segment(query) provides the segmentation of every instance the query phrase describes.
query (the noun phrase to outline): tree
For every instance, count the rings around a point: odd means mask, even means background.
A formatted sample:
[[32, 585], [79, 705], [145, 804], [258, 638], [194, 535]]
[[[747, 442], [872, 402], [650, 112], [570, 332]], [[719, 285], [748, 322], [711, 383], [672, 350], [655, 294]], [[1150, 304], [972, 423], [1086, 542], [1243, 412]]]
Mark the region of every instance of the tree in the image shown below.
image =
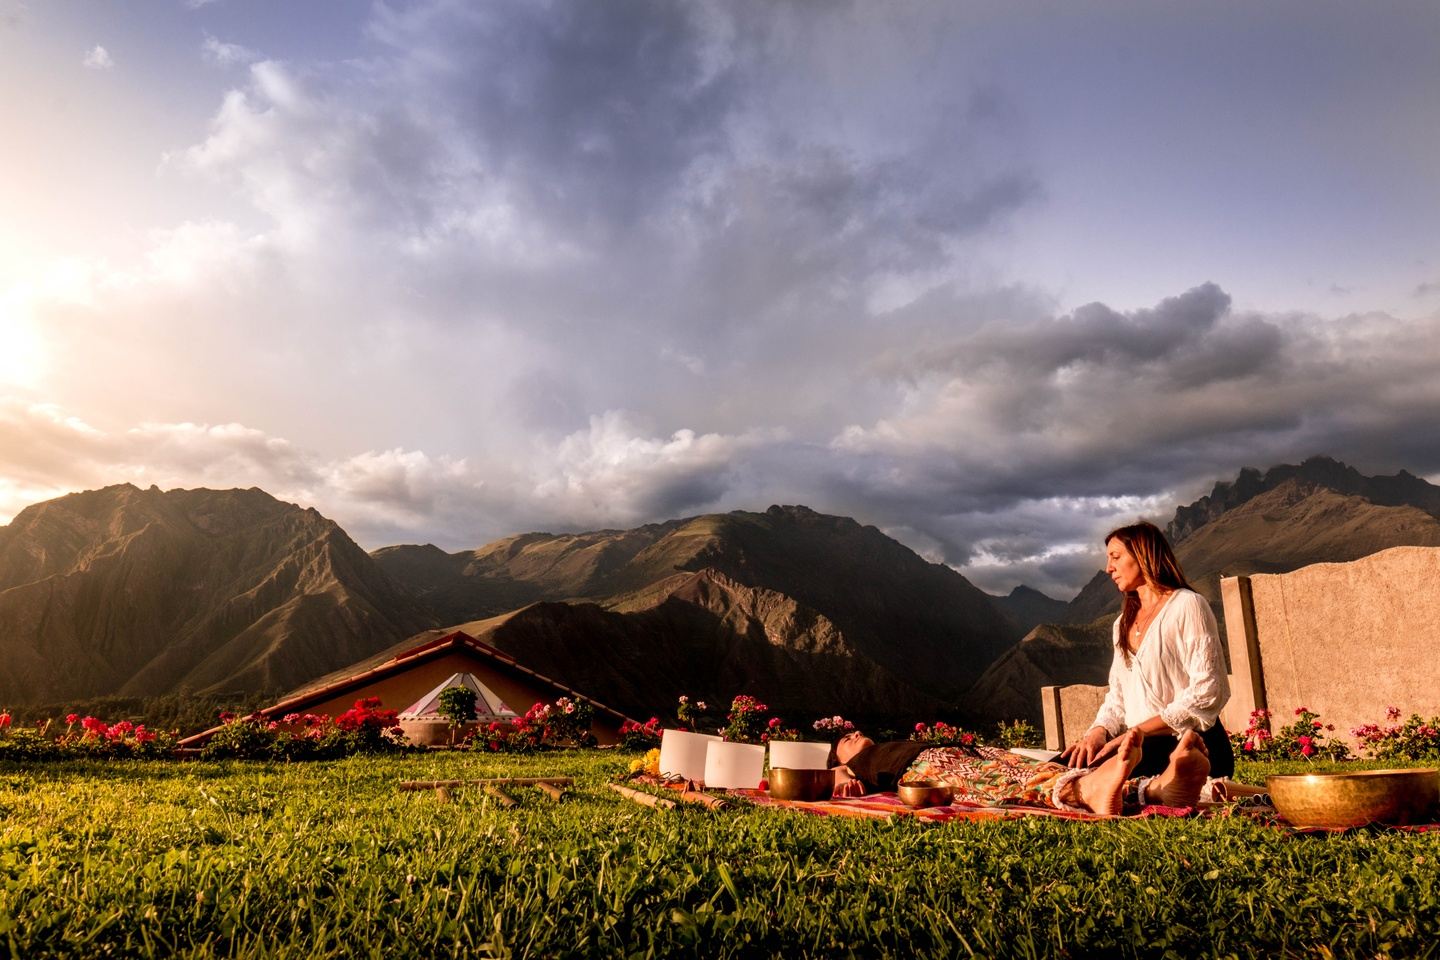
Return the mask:
[[438, 704], [438, 712], [451, 723], [450, 739], [453, 746], [456, 728], [476, 718], [475, 706], [476, 702], [476, 693], [464, 686], [450, 686], [440, 693]]

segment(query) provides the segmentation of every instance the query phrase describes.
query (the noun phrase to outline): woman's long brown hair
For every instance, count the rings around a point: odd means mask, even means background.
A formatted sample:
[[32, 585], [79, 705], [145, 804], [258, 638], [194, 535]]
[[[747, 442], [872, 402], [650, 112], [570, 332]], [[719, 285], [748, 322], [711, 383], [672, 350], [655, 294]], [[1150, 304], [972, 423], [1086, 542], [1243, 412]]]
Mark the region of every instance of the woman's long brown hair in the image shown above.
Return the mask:
[[[1142, 521], [1135, 524], [1121, 527], [1107, 534], [1103, 541], [1107, 548], [1110, 541], [1118, 539], [1134, 557], [1146, 582], [1154, 585], [1171, 589], [1190, 588], [1172, 549], [1161, 530], [1152, 523]], [[1116, 646], [1128, 666], [1130, 659], [1127, 638], [1141, 608], [1137, 591], [1130, 591], [1125, 594]]]

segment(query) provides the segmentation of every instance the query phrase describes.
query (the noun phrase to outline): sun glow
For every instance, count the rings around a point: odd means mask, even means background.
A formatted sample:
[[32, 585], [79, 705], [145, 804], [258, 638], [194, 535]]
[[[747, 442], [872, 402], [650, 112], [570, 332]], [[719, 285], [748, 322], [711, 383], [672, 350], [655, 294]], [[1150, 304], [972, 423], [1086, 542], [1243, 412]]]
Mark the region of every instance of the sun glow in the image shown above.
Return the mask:
[[7, 385], [33, 387], [39, 382], [44, 367], [44, 350], [34, 323], [30, 307], [30, 299], [22, 289], [13, 288], [0, 295], [0, 386]]

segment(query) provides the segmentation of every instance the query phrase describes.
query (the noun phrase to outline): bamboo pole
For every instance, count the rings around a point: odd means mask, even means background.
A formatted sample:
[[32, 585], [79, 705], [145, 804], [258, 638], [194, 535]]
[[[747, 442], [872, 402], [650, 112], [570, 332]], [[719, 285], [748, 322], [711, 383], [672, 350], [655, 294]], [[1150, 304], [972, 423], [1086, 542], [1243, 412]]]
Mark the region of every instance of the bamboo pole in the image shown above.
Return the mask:
[[498, 787], [492, 784], [485, 784], [483, 789], [486, 794], [496, 799], [504, 808], [509, 809], [517, 806], [517, 802]]
[[665, 809], [673, 809], [676, 805], [674, 801], [646, 793], [616, 784], [611, 783], [606, 786], [628, 799], [646, 806]]
[[542, 782], [536, 785], [553, 800], [559, 801], [563, 795], [564, 792], [562, 788], [551, 783], [546, 782]]
[[573, 786], [573, 776], [555, 776], [553, 777], [523, 777], [458, 780], [436, 780], [402, 781], [398, 788], [403, 791], [428, 790], [443, 787], [453, 787], [495, 785], [499, 786], [508, 785], [521, 786], [528, 785], [551, 784], [557, 786]]
[[712, 810], [718, 810], [725, 809], [728, 805], [727, 800], [699, 791], [693, 790], [688, 787], [679, 793], [679, 798], [683, 801], [702, 805]]

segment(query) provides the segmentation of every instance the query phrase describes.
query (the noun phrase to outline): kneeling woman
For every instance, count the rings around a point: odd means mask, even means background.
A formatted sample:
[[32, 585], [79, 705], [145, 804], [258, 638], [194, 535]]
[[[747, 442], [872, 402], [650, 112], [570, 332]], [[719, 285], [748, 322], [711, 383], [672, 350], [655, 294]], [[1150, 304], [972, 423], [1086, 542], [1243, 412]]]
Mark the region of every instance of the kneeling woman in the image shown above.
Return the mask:
[[[847, 734], [835, 747], [835, 795], [844, 797], [891, 789], [908, 782], [939, 781], [955, 789], [957, 800], [996, 806], [1013, 805], [1040, 806], [1118, 816], [1126, 799], [1128, 777], [1141, 758], [1143, 735], [1136, 730], [1122, 739], [1109, 759], [1092, 769], [1073, 769], [1056, 762], [1038, 761], [995, 747], [935, 747], [912, 741], [876, 743], [859, 732]], [[1211, 766], [1202, 739], [1189, 733], [1181, 737], [1164, 772], [1150, 784], [1148, 802], [1179, 806], [1195, 806]]]

